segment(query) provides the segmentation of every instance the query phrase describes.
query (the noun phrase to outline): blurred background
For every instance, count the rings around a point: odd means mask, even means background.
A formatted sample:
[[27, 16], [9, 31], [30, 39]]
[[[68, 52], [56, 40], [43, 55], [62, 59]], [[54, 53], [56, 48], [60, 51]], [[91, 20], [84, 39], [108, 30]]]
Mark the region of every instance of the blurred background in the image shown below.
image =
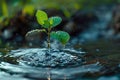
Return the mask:
[[29, 45], [33, 44], [31, 45], [42, 46], [37, 44], [41, 42], [45, 39], [45, 36], [47, 35], [39, 34], [31, 34], [29, 37], [25, 38], [25, 34], [29, 31], [33, 29], [37, 29], [41, 28], [39, 24], [37, 23], [35, 15], [36, 10], [40, 9], [45, 11], [48, 13], [49, 17], [52, 16], [57, 16], [55, 15], [62, 17], [63, 20], [61, 24], [53, 30], [63, 30], [68, 32], [71, 36], [71, 43], [77, 43], [75, 42], [83, 43], [87, 41], [94, 41], [102, 39], [107, 39], [111, 40], [115, 39], [119, 40], [120, 38], [120, 3], [119, 5], [120, 0], [74, 0], [28, 0], [1, 0], [0, 5], [0, 47], [5, 47], [11, 45], [17, 45], [18, 47], [18, 45], [22, 46], [27, 44]]
[[[80, 56], [83, 60], [83, 67], [85, 67], [81, 69], [77, 68], [80, 72], [81, 74], [80, 75], [77, 71], [75, 74], [70, 74], [70, 77], [74, 75], [76, 79], [77, 76], [79, 78], [75, 80], [120, 80], [120, 0], [0, 0], [0, 79], [5, 80], [12, 80], [17, 79], [17, 78], [14, 78], [14, 75], [17, 75], [18, 80], [28, 80], [30, 79], [21, 79], [21, 77], [26, 77], [31, 79], [29, 80], [33, 80], [34, 78], [40, 80], [41, 75], [37, 73], [35, 74], [33, 73], [34, 69], [32, 67], [30, 68], [25, 68], [27, 67], [22, 65], [23, 68], [21, 68], [21, 65], [17, 64], [19, 60], [17, 56], [9, 56], [10, 51], [13, 50], [17, 49], [18, 50], [12, 52], [13, 54], [18, 52], [18, 56], [20, 51], [19, 48], [27, 49], [25, 48], [37, 47], [35, 48], [45, 47], [47, 36], [43, 33], [33, 33], [26, 37], [25, 36], [28, 31], [35, 29], [41, 29], [41, 27], [38, 23], [36, 19], [35, 14], [38, 9], [45, 11], [48, 15], [49, 17], [54, 16], [60, 16], [62, 19], [62, 23], [53, 29], [53, 31], [60, 30], [61, 30], [65, 31], [69, 33], [71, 37], [70, 40], [67, 45], [66, 48], [70, 50], [69, 52], [74, 53], [78, 55], [78, 51]], [[54, 41], [51, 40], [51, 47], [55, 48], [60, 47], [61, 50], [61, 45], [60, 45]], [[29, 61], [29, 57], [31, 60], [35, 56], [39, 59], [41, 56], [37, 54], [38, 55], [34, 55], [30, 58], [28, 55], [28, 63]], [[97, 66], [102, 66], [102, 69], [98, 70], [98, 72], [91, 72], [93, 71], [98, 69], [100, 67], [96, 67]], [[29, 71], [28, 72], [28, 73], [23, 76], [25, 70]], [[86, 79], [80, 78], [81, 77], [79, 76], [82, 76]], [[95, 64], [95, 67], [93, 66], [90, 64]], [[87, 54], [83, 55], [82, 52]], [[74, 72], [74, 67], [73, 70], [69, 69]], [[21, 49], [22, 53], [24, 50]], [[42, 72], [43, 73], [44, 72], [44, 68]], [[86, 65], [90, 65], [88, 66], [86, 67]], [[36, 69], [34, 66], [35, 70], [36, 72]], [[68, 70], [67, 73], [64, 74], [68, 74]], [[37, 71], [40, 72], [38, 69]], [[8, 54], [8, 56], [5, 55]], [[91, 73], [89, 74], [90, 71]]]

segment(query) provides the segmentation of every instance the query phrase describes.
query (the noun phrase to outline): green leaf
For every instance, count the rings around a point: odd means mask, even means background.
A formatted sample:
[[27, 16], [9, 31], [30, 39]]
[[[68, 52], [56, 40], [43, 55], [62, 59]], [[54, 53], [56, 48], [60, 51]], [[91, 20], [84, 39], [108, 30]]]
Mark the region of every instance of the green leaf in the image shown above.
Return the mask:
[[41, 26], [45, 28], [50, 28], [50, 24], [48, 20], [45, 20], [43, 25]]
[[58, 39], [57, 33], [54, 31], [53, 30], [50, 34], [51, 38], [56, 39]]
[[62, 19], [61, 18], [56, 16], [57, 17], [53, 17], [49, 18], [49, 20], [51, 27], [55, 27], [61, 23]]
[[38, 10], [36, 13], [36, 17], [39, 24], [43, 25], [44, 23], [44, 21], [48, 20], [48, 16], [47, 15], [44, 11]]
[[54, 32], [51, 32], [50, 36], [55, 39], [56, 39], [62, 43], [64, 45], [69, 41], [70, 37], [70, 36], [67, 32], [61, 31], [56, 31], [58, 32], [52, 31]]
[[46, 32], [46, 30], [44, 29], [34, 29], [36, 30], [32, 30], [26, 33], [28, 34], [25, 35], [26, 37], [33, 34], [41, 32]]

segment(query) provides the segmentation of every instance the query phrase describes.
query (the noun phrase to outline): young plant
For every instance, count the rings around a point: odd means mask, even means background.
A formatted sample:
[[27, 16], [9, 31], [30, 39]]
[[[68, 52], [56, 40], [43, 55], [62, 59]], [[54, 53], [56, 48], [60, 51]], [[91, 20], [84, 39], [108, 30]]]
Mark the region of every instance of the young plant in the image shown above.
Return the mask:
[[44, 29], [38, 29], [30, 31], [25, 35], [27, 36], [32, 33], [39, 32], [43, 32], [47, 33], [48, 38], [47, 39], [48, 48], [50, 48], [50, 38], [52, 38], [56, 39], [62, 43], [64, 45], [69, 41], [70, 37], [70, 36], [67, 32], [61, 31], [52, 31], [52, 27], [53, 28], [60, 24], [62, 20], [61, 17], [56, 16], [48, 18], [48, 16], [46, 12], [39, 10], [36, 12], [36, 17], [38, 22], [42, 27]]

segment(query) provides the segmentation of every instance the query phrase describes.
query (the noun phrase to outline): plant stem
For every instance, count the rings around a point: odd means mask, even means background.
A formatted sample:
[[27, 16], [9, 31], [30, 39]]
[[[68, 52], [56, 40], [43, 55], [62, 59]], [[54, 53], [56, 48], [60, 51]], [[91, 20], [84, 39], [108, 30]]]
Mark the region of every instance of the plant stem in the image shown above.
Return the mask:
[[48, 28], [48, 39], [47, 44], [48, 42], [48, 47], [50, 50], [50, 34], [51, 28]]

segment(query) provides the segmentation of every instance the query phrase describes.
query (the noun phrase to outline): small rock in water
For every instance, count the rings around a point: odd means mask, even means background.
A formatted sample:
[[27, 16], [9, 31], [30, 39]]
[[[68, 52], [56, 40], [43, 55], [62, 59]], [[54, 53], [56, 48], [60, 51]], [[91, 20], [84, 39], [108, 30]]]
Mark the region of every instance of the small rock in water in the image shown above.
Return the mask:
[[15, 50], [11, 51], [11, 52], [10, 54], [15, 57], [19, 57], [18, 62], [20, 65], [24, 65], [23, 64], [32, 66], [41, 67], [67, 67], [74, 66], [82, 64], [82, 59], [76, 55], [81, 55], [79, 54], [75, 55], [76, 53], [71, 54], [67, 52], [63, 51], [65, 50], [58, 51], [60, 50], [53, 50], [51, 49], [49, 53], [49, 50], [44, 48], [42, 49], [37, 48], [33, 48], [31, 49], [21, 49], [17, 51], [13, 51]]

